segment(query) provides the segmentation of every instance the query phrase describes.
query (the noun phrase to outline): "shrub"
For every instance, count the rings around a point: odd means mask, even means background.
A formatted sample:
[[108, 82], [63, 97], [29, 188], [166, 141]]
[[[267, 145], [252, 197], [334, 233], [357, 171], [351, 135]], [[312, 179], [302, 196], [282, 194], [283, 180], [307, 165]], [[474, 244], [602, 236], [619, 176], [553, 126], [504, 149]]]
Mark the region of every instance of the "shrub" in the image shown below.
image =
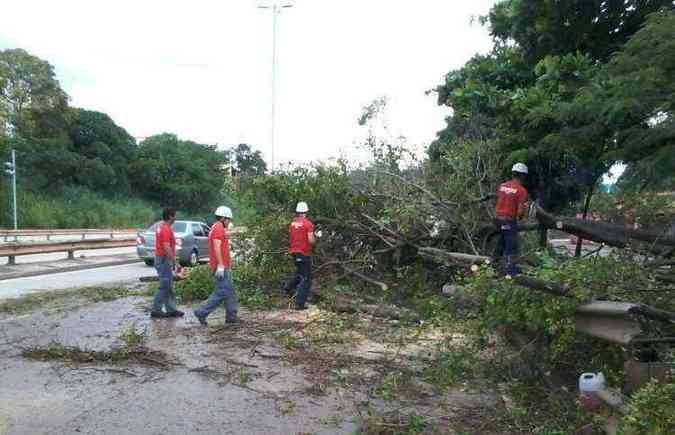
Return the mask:
[[[215, 280], [208, 265], [201, 265], [187, 270], [187, 278], [176, 283], [175, 290], [176, 296], [182, 303], [205, 300], [215, 288]], [[245, 265], [235, 270], [232, 277], [235, 290], [240, 304], [245, 307], [251, 309], [267, 309], [271, 307], [271, 302], [268, 295], [259, 288], [251, 285], [252, 281], [254, 277], [250, 276], [250, 268]]]
[[656, 380], [653, 380], [635, 393], [627, 404], [628, 412], [622, 420], [621, 433], [629, 434], [647, 434], [662, 435], [675, 433], [675, 383], [660, 383]]
[[182, 302], [188, 302], [206, 300], [215, 287], [215, 280], [208, 265], [201, 265], [187, 270], [187, 279], [177, 282], [175, 286], [175, 293], [177, 298]]

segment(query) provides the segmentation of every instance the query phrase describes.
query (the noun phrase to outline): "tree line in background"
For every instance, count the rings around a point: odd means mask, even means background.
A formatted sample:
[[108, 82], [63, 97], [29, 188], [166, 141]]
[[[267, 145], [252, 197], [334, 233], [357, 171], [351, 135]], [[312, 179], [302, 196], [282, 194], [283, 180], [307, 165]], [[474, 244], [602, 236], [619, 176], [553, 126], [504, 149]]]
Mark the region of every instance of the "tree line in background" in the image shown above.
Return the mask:
[[210, 208], [221, 199], [226, 174], [234, 172], [244, 178], [265, 174], [266, 166], [261, 154], [245, 143], [222, 151], [215, 146], [180, 139], [174, 134], [164, 133], [145, 138], [139, 143], [123, 128], [117, 125], [107, 114], [68, 106], [68, 95], [61, 88], [51, 65], [21, 49], [0, 50], [0, 155], [6, 157], [10, 148], [16, 148], [22, 194], [32, 193], [51, 198], [63, 196], [74, 188], [95, 193], [107, 199], [133, 197], [148, 201], [155, 206], [171, 205], [195, 214]]

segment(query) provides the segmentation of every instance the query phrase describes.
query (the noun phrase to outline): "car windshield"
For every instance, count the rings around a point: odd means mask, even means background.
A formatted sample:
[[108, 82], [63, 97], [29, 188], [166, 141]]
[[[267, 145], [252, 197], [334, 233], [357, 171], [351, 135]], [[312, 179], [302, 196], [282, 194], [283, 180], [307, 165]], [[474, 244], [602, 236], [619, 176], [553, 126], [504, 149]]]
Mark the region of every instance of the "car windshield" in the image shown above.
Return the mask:
[[[178, 233], [184, 233], [186, 232], [187, 224], [186, 222], [178, 221], [172, 225], [173, 232]], [[161, 222], [162, 221], [158, 222], [157, 222], [148, 228], [147, 232], [156, 232], [157, 228]]]

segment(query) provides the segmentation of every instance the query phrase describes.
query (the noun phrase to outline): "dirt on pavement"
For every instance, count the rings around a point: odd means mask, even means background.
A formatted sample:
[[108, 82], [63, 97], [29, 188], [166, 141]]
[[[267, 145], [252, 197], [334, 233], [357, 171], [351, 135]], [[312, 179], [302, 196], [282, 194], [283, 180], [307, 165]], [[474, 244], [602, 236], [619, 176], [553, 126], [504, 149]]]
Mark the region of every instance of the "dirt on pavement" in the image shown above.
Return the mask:
[[115, 300], [85, 299], [71, 296], [44, 302], [20, 311], [0, 312], [0, 434], [156, 434], [190, 433], [285, 434], [395, 433], [398, 428], [414, 427], [446, 433], [467, 430], [474, 415], [482, 409], [502, 406], [499, 394], [484, 387], [462, 385], [441, 391], [417, 377], [440, 341], [453, 339], [452, 334], [431, 329], [408, 330], [396, 322], [359, 315], [339, 315], [314, 307], [302, 312], [281, 308], [265, 311], [242, 311], [240, 325], [225, 325], [222, 310], [211, 315], [209, 328], [200, 326], [187, 306], [185, 318], [151, 320], [147, 312], [147, 296], [123, 296]]

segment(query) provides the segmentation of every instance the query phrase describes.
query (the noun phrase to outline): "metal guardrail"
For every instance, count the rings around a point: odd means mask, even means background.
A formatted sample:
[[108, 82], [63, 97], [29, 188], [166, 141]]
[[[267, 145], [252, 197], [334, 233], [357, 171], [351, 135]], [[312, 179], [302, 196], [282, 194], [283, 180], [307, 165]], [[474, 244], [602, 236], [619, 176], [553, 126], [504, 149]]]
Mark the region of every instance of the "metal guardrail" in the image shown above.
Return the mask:
[[118, 239], [108, 238], [100, 239], [90, 239], [70, 241], [59, 241], [37, 242], [19, 243], [11, 242], [0, 245], [0, 257], [8, 257], [8, 264], [11, 265], [15, 264], [15, 257], [17, 256], [61, 252], [67, 252], [69, 260], [74, 258], [74, 251], [79, 250], [84, 250], [105, 249], [136, 246], [136, 238], [126, 238]]
[[16, 242], [19, 237], [46, 237], [47, 241], [53, 236], [81, 236], [81, 239], [85, 240], [87, 235], [99, 235], [104, 234], [109, 235], [111, 239], [117, 234], [120, 235], [125, 235], [136, 234], [140, 231], [137, 229], [28, 229], [14, 230], [0, 229], [0, 237], [4, 238], [4, 242], [8, 242], [8, 239], [12, 239]]

